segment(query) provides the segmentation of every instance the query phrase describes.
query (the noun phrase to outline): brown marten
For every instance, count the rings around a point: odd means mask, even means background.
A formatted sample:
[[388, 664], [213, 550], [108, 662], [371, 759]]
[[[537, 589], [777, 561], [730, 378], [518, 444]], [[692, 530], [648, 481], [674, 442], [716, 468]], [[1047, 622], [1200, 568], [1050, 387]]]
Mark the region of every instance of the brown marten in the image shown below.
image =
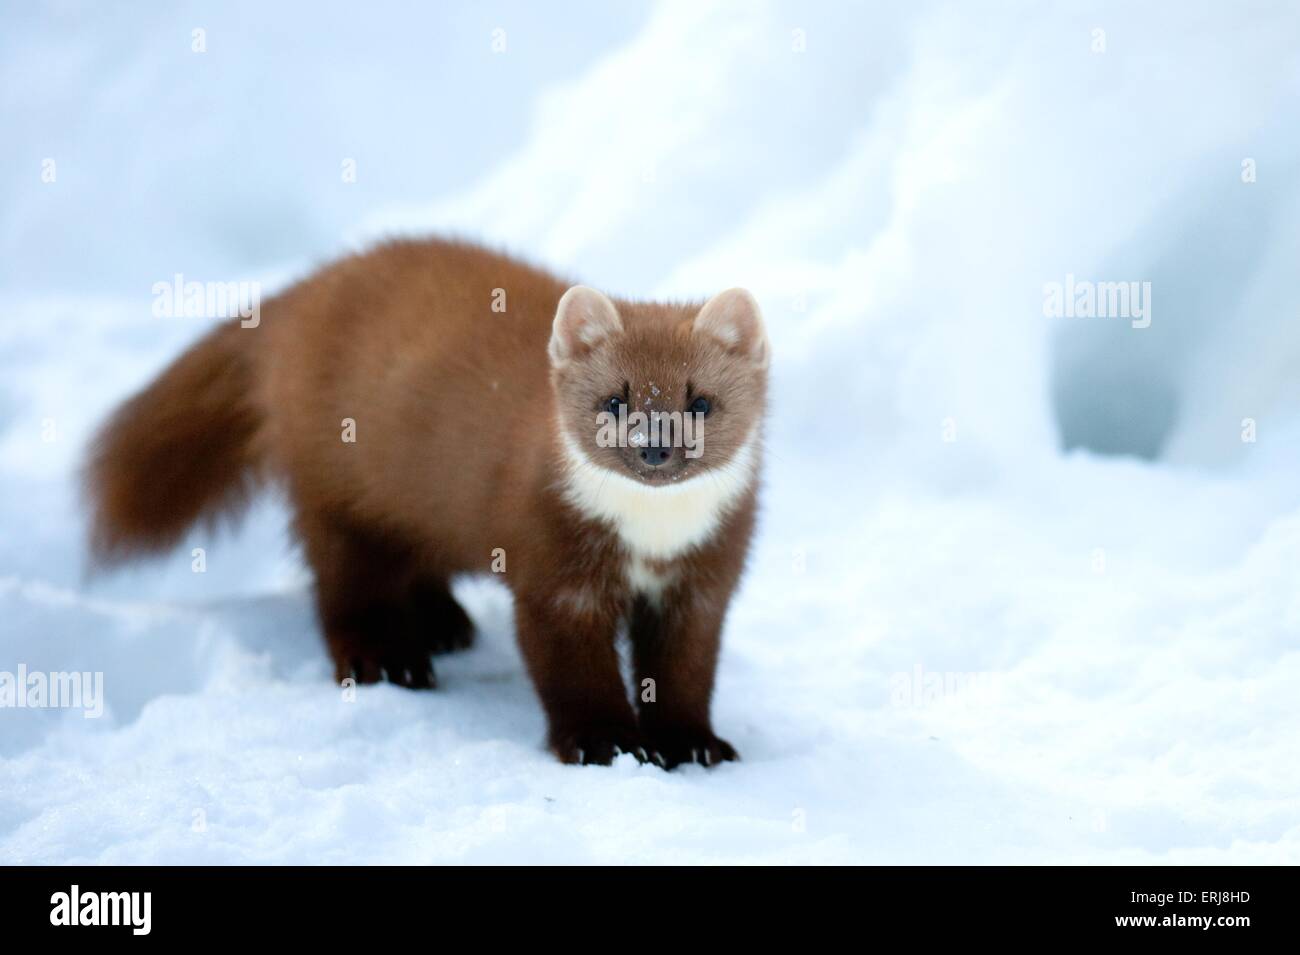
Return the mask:
[[[548, 719], [548, 745], [563, 762], [608, 764], [620, 751], [668, 767], [693, 761], [709, 766], [737, 755], [711, 728], [710, 705], [722, 624], [744, 563], [754, 524], [769, 349], [758, 305], [744, 289], [725, 290], [702, 305], [626, 301], [568, 284], [539, 269], [469, 243], [396, 241], [331, 265], [263, 304], [256, 327], [235, 320], [212, 331], [112, 415], [91, 448], [85, 476], [93, 512], [92, 552], [101, 564], [169, 547], [195, 522], [238, 511], [260, 480], [282, 482], [315, 580], [317, 611], [338, 679], [426, 688], [435, 684], [429, 655], [468, 646], [473, 625], [448, 588], [455, 574], [497, 572], [514, 594], [518, 642]], [[631, 640], [635, 710], [623, 681], [615, 639], [623, 626]]]

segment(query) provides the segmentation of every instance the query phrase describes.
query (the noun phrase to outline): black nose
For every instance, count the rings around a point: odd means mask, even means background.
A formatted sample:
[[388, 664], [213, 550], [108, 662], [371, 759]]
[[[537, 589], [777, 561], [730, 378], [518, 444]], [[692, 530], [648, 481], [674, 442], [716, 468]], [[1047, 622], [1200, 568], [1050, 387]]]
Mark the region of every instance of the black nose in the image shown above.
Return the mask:
[[639, 453], [642, 461], [652, 467], [658, 467], [668, 463], [672, 455], [672, 447], [651, 447], [641, 449]]

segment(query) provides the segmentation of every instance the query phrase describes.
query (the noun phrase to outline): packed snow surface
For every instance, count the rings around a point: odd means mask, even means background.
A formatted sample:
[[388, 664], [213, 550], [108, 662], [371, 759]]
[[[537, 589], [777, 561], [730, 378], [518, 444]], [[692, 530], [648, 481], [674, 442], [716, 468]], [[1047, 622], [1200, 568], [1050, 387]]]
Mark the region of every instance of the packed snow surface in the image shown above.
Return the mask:
[[[1300, 259], [1300, 12], [1282, 3], [1190, 8], [1173, 1], [1149, 4], [914, 4], [876, 9], [765, 3], [473, 8], [183, 3], [163, 11], [54, 8], [7, 13], [0, 53], [0, 673], [102, 673], [102, 716], [76, 708], [0, 708], [0, 863], [654, 862], [1300, 862], [1300, 404], [1296, 264]], [[624, 756], [611, 767], [561, 767], [543, 750], [543, 720], [513, 642], [509, 593], [491, 580], [456, 587], [480, 630], [473, 650], [439, 660], [438, 692], [364, 686], [350, 703], [332, 681], [282, 502], [267, 496], [236, 531], [194, 531], [173, 556], [110, 576], [86, 576], [77, 471], [86, 439], [103, 416], [212, 322], [153, 315], [151, 287], [174, 277], [283, 286], [321, 261], [387, 234], [471, 234], [617, 294], [687, 298], [743, 284], [763, 303], [775, 356], [760, 533], [726, 627], [714, 722], [744, 761], [667, 773]], [[1069, 281], [1150, 283], [1150, 322], [1044, 315], [1044, 287]]]

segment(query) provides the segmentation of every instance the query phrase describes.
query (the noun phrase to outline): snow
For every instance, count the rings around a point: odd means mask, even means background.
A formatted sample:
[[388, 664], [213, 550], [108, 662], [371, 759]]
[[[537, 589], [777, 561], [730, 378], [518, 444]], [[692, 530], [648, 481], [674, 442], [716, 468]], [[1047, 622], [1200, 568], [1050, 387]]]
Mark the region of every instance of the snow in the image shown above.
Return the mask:
[[[97, 720], [70, 709], [0, 709], [0, 862], [128, 863], [347, 862], [1300, 862], [1300, 484], [1300, 336], [1294, 288], [1300, 206], [1300, 14], [1263, 3], [1182, 15], [1179, 5], [914, 5], [887, 12], [776, 4], [575, 5], [543, 16], [521, 3], [461, 12], [372, 3], [364, 18], [242, 3], [108, 16], [78, 31], [65, 8], [11, 15], [0, 43], [0, 108], [9, 143], [0, 165], [0, 671], [104, 673], [105, 713]], [[351, 702], [331, 681], [281, 501], [264, 498], [235, 532], [195, 530], [172, 557], [109, 576], [86, 576], [76, 473], [84, 442], [104, 413], [207, 327], [201, 319], [153, 316], [150, 288], [174, 278], [284, 285], [320, 261], [394, 231], [463, 233], [498, 243], [613, 293], [687, 298], [747, 285], [763, 304], [774, 348], [761, 533], [728, 622], [714, 720], [744, 761], [667, 774], [624, 757], [611, 768], [558, 766], [542, 749], [543, 720], [514, 646], [508, 593], [488, 580], [457, 585], [481, 632], [475, 649], [440, 660], [437, 693], [363, 686]], [[1044, 316], [1044, 287], [1077, 279], [1152, 283], [1151, 323]], [[191, 30], [203, 26], [209, 51], [191, 53]], [[357, 159], [357, 182], [340, 182], [340, 163]], [[57, 160], [57, 181], [41, 182], [42, 159]]]

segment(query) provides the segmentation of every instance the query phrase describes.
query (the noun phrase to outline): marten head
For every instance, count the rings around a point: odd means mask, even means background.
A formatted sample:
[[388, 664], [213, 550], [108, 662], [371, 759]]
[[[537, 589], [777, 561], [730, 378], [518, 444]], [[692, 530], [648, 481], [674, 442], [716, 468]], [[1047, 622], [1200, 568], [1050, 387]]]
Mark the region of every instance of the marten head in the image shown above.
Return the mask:
[[764, 409], [769, 348], [757, 301], [743, 288], [721, 292], [701, 306], [614, 302], [596, 290], [576, 285], [564, 294], [557, 308], [549, 349], [561, 442], [570, 465], [605, 483], [635, 482], [644, 488], [671, 489], [706, 481], [718, 486], [750, 481], [756, 463], [759, 428]]

